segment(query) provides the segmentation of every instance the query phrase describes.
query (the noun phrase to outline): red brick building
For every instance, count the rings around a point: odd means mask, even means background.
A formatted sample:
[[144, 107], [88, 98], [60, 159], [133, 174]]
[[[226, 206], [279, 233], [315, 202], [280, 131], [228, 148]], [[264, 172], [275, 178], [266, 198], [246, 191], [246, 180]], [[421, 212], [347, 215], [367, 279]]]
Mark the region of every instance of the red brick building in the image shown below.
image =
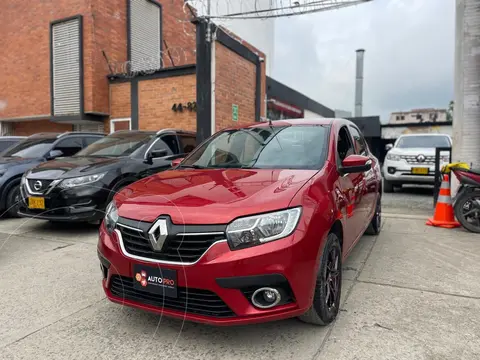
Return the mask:
[[[37, 132], [82, 129], [106, 131], [129, 128], [154, 130], [169, 127], [196, 130], [199, 123], [216, 130], [237, 123], [257, 121], [265, 114], [265, 57], [261, 52], [219, 28], [215, 31], [214, 48], [211, 52], [205, 43], [205, 23], [195, 20], [194, 10], [184, 6], [184, 0], [58, 0], [35, 2], [4, 0], [0, 4], [0, 45], [2, 49], [0, 85], [0, 121], [2, 135], [29, 135]], [[215, 125], [209, 124], [212, 113], [215, 117]], [[214, 83], [205, 81], [211, 75]], [[211, 59], [216, 65], [211, 67]]]

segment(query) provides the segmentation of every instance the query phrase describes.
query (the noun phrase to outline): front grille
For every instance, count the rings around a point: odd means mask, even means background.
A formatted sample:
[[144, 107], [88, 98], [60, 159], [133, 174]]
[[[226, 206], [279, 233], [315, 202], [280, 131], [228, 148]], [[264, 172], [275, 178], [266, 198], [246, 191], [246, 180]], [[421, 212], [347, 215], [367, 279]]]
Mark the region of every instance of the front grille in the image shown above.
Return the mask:
[[197, 234], [191, 235], [187, 234], [174, 236], [166, 240], [161, 252], [154, 251], [146, 232], [140, 229], [136, 230], [131, 228], [122, 227], [119, 223], [118, 229], [121, 233], [125, 249], [129, 254], [155, 260], [159, 260], [184, 263], [191, 263], [197, 261], [213, 243], [226, 239], [224, 234]]
[[31, 192], [44, 194], [48, 189], [53, 180], [48, 180], [40, 179], [42, 180], [34, 179], [29, 179], [27, 180], [28, 182], [29, 188]]
[[222, 318], [234, 317], [235, 315], [219, 296], [212, 292], [205, 290], [177, 287], [178, 298], [174, 298], [166, 297], [145, 292], [134, 288], [132, 278], [115, 275], [110, 278], [110, 291], [115, 296], [127, 300], [133, 301], [158, 307], [211, 317]]
[[417, 158], [419, 156], [415, 155], [401, 155], [400, 158], [406, 160], [408, 164], [417, 165], [434, 165], [435, 163], [435, 156], [425, 156], [425, 161], [421, 162], [419, 162]]

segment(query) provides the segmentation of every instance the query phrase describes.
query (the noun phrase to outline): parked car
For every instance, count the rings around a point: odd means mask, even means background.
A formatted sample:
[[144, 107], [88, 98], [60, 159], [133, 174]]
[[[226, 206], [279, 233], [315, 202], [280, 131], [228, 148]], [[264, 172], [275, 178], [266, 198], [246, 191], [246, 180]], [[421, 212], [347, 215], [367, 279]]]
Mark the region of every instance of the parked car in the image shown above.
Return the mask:
[[27, 138], [26, 136], [1, 136], [0, 139], [0, 157], [2, 153], [10, 147]]
[[22, 194], [24, 201], [19, 213], [21, 216], [56, 221], [76, 221], [91, 222], [103, 219], [106, 206], [117, 192], [127, 185], [150, 175], [169, 168], [173, 159], [184, 156], [196, 147], [196, 133], [179, 130], [166, 129], [158, 132], [138, 131], [118, 131], [94, 143], [74, 156], [40, 164], [27, 172], [22, 180]]
[[61, 156], [71, 156], [90, 144], [104, 136], [103, 134], [80, 132], [67, 132], [65, 133], [40, 133], [31, 136], [9, 148], [1, 154], [0, 161], [0, 209], [12, 216], [17, 216], [20, 203], [20, 185], [23, 174], [30, 169], [45, 161], [54, 159]]
[[113, 302], [187, 320], [223, 325], [263, 322], [298, 316], [306, 322], [323, 325], [333, 322], [339, 310], [343, 261], [364, 233], [379, 234], [381, 227], [381, 176], [378, 161], [371, 153], [360, 131], [352, 122], [341, 119], [300, 120], [264, 123], [224, 130], [212, 136], [182, 161], [175, 160], [173, 169], [144, 179], [125, 188], [113, 198], [99, 231], [98, 253], [103, 274], [103, 288], [108, 298]]
[[[439, 147], [448, 148], [452, 146], [452, 141], [450, 136], [441, 134], [410, 134], [400, 136], [396, 141], [392, 148], [391, 144], [383, 165], [384, 186], [384, 191], [388, 193], [393, 192], [395, 187], [400, 187], [405, 184], [429, 184], [433, 185], [435, 181], [434, 177], [435, 171], [435, 149]], [[450, 159], [449, 152], [445, 151], [440, 154], [440, 167], [449, 163]]]

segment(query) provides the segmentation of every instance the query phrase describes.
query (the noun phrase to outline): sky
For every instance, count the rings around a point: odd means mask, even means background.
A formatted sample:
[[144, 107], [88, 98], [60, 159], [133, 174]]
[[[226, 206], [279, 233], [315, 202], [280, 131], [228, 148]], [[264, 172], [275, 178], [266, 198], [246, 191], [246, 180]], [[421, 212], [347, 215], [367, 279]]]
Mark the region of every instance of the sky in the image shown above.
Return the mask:
[[428, 107], [447, 108], [454, 92], [454, 70], [455, 0], [375, 0], [361, 5], [327, 12], [277, 19], [275, 27], [275, 61], [273, 65], [272, 77], [332, 109], [354, 111], [356, 49], [365, 48], [363, 115], [379, 115], [382, 122], [387, 122], [390, 112]]

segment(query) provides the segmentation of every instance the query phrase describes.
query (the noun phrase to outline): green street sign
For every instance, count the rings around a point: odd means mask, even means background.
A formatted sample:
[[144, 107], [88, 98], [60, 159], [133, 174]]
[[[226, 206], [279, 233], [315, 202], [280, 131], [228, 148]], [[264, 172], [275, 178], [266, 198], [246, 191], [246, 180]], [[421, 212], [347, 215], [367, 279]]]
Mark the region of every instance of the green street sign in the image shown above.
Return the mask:
[[238, 105], [234, 105], [233, 103], [232, 108], [232, 120], [236, 122], [237, 120], [238, 122]]

